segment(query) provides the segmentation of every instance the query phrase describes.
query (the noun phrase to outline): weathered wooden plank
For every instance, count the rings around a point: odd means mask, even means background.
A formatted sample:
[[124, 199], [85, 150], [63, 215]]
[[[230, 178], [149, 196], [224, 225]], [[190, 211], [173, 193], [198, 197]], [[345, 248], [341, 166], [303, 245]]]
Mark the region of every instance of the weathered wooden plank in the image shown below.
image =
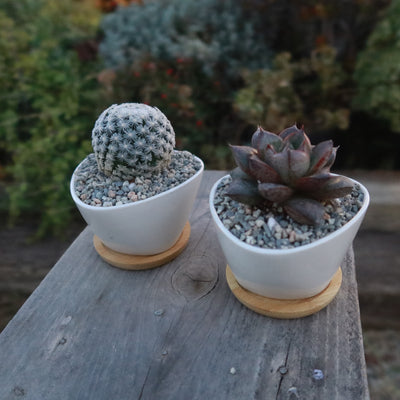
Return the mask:
[[[212, 183], [224, 173], [206, 172], [190, 219], [192, 232], [188, 246], [178, 258], [161, 268], [145, 271], [124, 271], [108, 266], [93, 249], [91, 232], [86, 228], [24, 305], [0, 336], [0, 399], [120, 399], [230, 399], [369, 399], [368, 394], [352, 250], [343, 262], [343, 285], [337, 297], [328, 307], [317, 314], [300, 320], [276, 320], [258, 315], [242, 306], [230, 292], [225, 280], [225, 264], [208, 211], [208, 193]], [[321, 370], [325, 376], [319, 380], [313, 378], [314, 370]]]

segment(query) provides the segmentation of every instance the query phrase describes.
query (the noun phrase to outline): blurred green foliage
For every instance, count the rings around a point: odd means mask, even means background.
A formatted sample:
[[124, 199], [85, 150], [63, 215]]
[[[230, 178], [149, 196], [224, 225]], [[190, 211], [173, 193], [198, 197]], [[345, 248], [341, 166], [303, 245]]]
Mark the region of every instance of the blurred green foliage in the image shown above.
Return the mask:
[[289, 52], [280, 53], [276, 56], [272, 68], [253, 71], [243, 70], [245, 86], [237, 92], [235, 104], [240, 116], [246, 121], [255, 125], [259, 124], [274, 132], [279, 132], [285, 128], [294, 124], [305, 125], [308, 131], [322, 131], [335, 128], [346, 129], [348, 125], [350, 111], [348, 105], [349, 94], [345, 89], [349, 79], [346, 73], [336, 59], [336, 50], [329, 46], [323, 46], [312, 52], [310, 58], [293, 60]]
[[68, 0], [62, 2], [24, 0], [16, 2], [5, 0], [0, 15], [0, 25], [8, 27], [0, 31], [0, 142], [4, 160], [9, 160], [6, 170], [13, 182], [8, 186], [10, 215], [14, 220], [23, 212], [34, 212], [42, 218], [38, 233], [61, 231], [68, 222], [72, 207], [67, 183], [75, 166], [90, 149], [89, 141], [94, 119], [98, 112], [97, 81], [92, 62], [81, 62], [78, 56], [79, 44], [94, 34], [98, 24], [99, 13], [87, 2]]
[[338, 58], [347, 68], [351, 69], [359, 51], [364, 47], [365, 42], [379, 17], [381, 11], [392, 1], [390, 0], [265, 0], [241, 0], [248, 17], [258, 21], [258, 31], [260, 35], [270, 46], [273, 51], [279, 53], [285, 51], [290, 52], [294, 58], [302, 58], [310, 55], [315, 48], [324, 45], [335, 47]]
[[[389, 147], [382, 144], [389, 135], [385, 121], [389, 121], [393, 130], [400, 131], [399, 86], [400, 0], [394, 0], [385, 12], [389, 0], [340, 0], [333, 2], [319, 0], [245, 0], [237, 1], [205, 0], [138, 0], [127, 6], [131, 1], [66, 0], [59, 2], [48, 0], [1, 0], [0, 29], [0, 183], [5, 182], [9, 193], [8, 206], [12, 220], [33, 212], [41, 219], [38, 235], [63, 232], [75, 208], [69, 194], [69, 182], [73, 169], [91, 150], [90, 140], [92, 127], [99, 113], [113, 103], [144, 102], [160, 108], [171, 121], [177, 136], [177, 148], [190, 150], [202, 158], [208, 168], [227, 169], [234, 165], [227, 143], [237, 144], [247, 142], [258, 124], [274, 132], [294, 123], [303, 124], [308, 133], [336, 139], [344, 145], [341, 153], [346, 157], [340, 166], [358, 166], [360, 152], [367, 167], [394, 166], [396, 157], [389, 158], [387, 153], [396, 147], [392, 139]], [[381, 148], [386, 161], [369, 156]], [[352, 149], [362, 147], [363, 151], [355, 153]], [[371, 125], [375, 134], [366, 133]], [[381, 129], [386, 135], [376, 135]]]
[[364, 111], [373, 116], [381, 118], [388, 121], [392, 130], [396, 132], [400, 132], [400, 0], [393, 0], [391, 4], [386, 10], [381, 20], [377, 25], [368, 40], [365, 49], [359, 53], [354, 76], [357, 86], [357, 94], [354, 99], [354, 107]]
[[255, 68], [262, 66], [267, 66], [270, 60], [270, 50], [266, 42], [257, 35], [253, 19], [243, 18], [243, 9], [239, 1], [235, 0], [158, 0], [156, 1], [147, 1], [137, 4], [133, 3], [126, 7], [117, 8], [115, 12], [106, 15], [102, 20], [101, 26], [104, 36], [99, 49], [106, 66], [116, 69], [127, 66], [148, 57], [164, 61], [172, 61], [178, 58], [190, 59], [197, 62], [200, 70], [208, 76], [222, 75], [226, 77], [237, 77], [240, 67]]

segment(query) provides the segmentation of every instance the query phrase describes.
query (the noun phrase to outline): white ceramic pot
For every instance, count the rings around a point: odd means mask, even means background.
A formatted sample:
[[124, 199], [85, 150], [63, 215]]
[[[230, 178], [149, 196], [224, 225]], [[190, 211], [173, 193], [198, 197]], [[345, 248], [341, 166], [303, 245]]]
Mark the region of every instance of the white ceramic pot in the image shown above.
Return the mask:
[[178, 239], [189, 217], [200, 184], [204, 166], [203, 162], [196, 157], [201, 164], [200, 170], [190, 178], [181, 184], [169, 190], [144, 200], [119, 206], [105, 207], [97, 207], [85, 204], [77, 196], [74, 189], [75, 171], [72, 177], [70, 185], [71, 195], [84, 219], [92, 230], [108, 248], [125, 254], [144, 255], [154, 255], [165, 251], [174, 245]]
[[309, 244], [289, 249], [265, 249], [247, 244], [237, 238], [226, 229], [218, 216], [214, 207], [214, 200], [216, 188], [223, 177], [215, 183], [211, 191], [209, 199], [210, 210], [217, 229], [218, 238], [227, 261], [236, 279], [241, 286], [251, 292], [267, 297], [279, 299], [300, 299], [314, 296], [326, 288], [338, 269], [359, 228], [367, 210], [370, 199], [367, 189], [358, 182], [364, 194], [364, 202], [362, 207], [356, 215], [347, 223], [339, 229], [323, 238]]

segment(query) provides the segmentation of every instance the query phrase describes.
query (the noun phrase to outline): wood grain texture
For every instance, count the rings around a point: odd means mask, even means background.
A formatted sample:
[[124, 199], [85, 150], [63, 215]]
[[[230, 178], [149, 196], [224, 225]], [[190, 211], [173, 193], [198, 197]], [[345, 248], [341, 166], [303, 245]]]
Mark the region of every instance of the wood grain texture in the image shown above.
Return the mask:
[[229, 265], [226, 266], [226, 277], [228, 285], [235, 297], [243, 304], [250, 309], [260, 314], [274, 318], [287, 319], [301, 318], [318, 312], [332, 302], [339, 290], [342, 282], [342, 272], [340, 267], [327, 287], [320, 293], [312, 297], [302, 299], [290, 300], [284, 300], [269, 298], [250, 292], [239, 285]]
[[[156, 269], [130, 272], [110, 267], [98, 255], [92, 245], [92, 231], [84, 230], [0, 335], [0, 399], [59, 400], [159, 400], [216, 399], [220, 400], [277, 399], [284, 400], [311, 399], [369, 399], [368, 393], [353, 257], [351, 248], [342, 263], [343, 279], [341, 290], [330, 305], [315, 315], [296, 320], [277, 320], [254, 313], [239, 303], [231, 293], [224, 277], [226, 262], [222, 255], [208, 209], [208, 193], [212, 183], [222, 176], [223, 172], [206, 172], [190, 219], [192, 233], [185, 251], [170, 263]], [[323, 371], [324, 378], [318, 381], [312, 377], [315, 369]]]
[[171, 261], [179, 255], [184, 249], [189, 241], [191, 229], [189, 221], [187, 222], [180, 236], [174, 245], [164, 252], [147, 256], [126, 254], [115, 251], [107, 247], [98, 236], [94, 235], [93, 238], [93, 243], [96, 250], [103, 260], [111, 265], [122, 269], [131, 270], [143, 270], [150, 269], [161, 266]]

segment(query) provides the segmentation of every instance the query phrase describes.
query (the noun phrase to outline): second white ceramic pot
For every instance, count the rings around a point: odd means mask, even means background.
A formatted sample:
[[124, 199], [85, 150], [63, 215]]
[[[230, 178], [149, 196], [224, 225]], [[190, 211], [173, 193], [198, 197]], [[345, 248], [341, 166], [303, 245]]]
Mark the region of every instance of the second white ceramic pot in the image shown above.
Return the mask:
[[209, 202], [212, 217], [216, 226], [219, 241], [228, 264], [239, 284], [244, 288], [254, 293], [267, 297], [279, 299], [301, 299], [311, 297], [321, 292], [327, 287], [343, 260], [358, 230], [365, 215], [371, 198], [366, 188], [358, 182], [364, 194], [364, 201], [362, 207], [352, 219], [336, 231], [312, 243], [294, 248], [286, 249], [265, 249], [247, 244], [237, 238], [223, 225], [216, 212], [214, 205], [215, 192], [218, 185], [225, 176], [215, 183], [210, 193]]
[[74, 189], [75, 171], [72, 177], [70, 185], [71, 195], [84, 219], [92, 230], [108, 248], [125, 254], [142, 255], [152, 255], [164, 252], [174, 245], [178, 239], [189, 217], [201, 180], [204, 168], [203, 162], [196, 157], [201, 164], [200, 170], [190, 178], [181, 184], [169, 190], [147, 199], [132, 203], [110, 207], [97, 207], [85, 204], [77, 196]]

